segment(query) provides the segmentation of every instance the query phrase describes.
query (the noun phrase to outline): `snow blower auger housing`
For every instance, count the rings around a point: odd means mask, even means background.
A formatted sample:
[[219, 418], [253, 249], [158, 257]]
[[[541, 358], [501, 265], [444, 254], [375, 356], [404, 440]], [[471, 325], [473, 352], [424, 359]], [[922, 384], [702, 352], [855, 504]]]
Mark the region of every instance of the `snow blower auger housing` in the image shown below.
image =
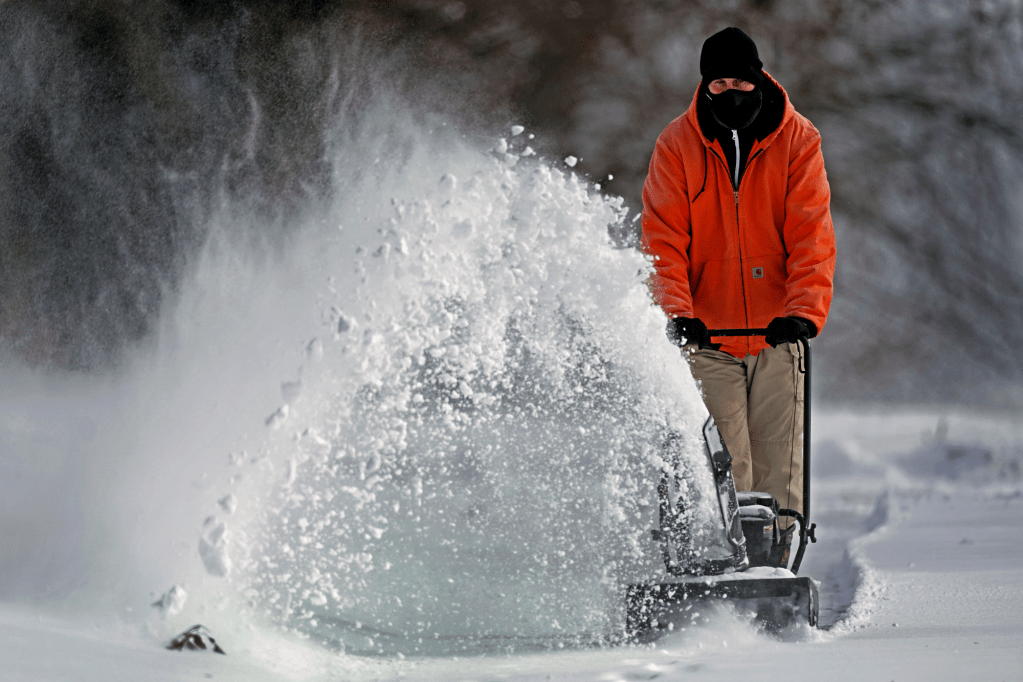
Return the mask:
[[[803, 513], [780, 507], [773, 495], [761, 492], [736, 492], [731, 470], [732, 459], [711, 416], [703, 428], [706, 452], [716, 486], [721, 525], [731, 553], [713, 557], [706, 549], [694, 549], [688, 517], [678, 491], [677, 465], [664, 470], [658, 486], [660, 528], [652, 531], [653, 539], [661, 545], [667, 577], [651, 583], [630, 585], [627, 591], [626, 633], [634, 639], [651, 639], [673, 627], [675, 623], [688, 621], [700, 611], [697, 605], [720, 599], [754, 615], [756, 620], [773, 631], [801, 621], [815, 628], [818, 620], [819, 596], [815, 581], [797, 574], [808, 542], [815, 542], [815, 524], [810, 523], [810, 352], [808, 340], [802, 339], [801, 371], [804, 375], [803, 489]], [[799, 543], [789, 571], [787, 563], [793, 525], [781, 531], [779, 516], [794, 517], [798, 526]], [[711, 336], [743, 336], [762, 335], [767, 331], [762, 329], [712, 330]], [[671, 459], [671, 442], [666, 449]]]

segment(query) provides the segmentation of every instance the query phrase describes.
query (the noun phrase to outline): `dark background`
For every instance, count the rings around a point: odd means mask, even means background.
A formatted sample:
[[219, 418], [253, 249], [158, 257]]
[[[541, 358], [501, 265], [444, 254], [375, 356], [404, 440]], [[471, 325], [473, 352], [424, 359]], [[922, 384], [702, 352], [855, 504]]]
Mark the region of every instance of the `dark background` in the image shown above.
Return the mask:
[[[437, 114], [488, 141], [518, 122], [537, 134], [536, 149], [555, 159], [571, 153], [582, 160], [576, 168], [637, 209], [649, 154], [660, 130], [687, 107], [698, 82], [699, 50], [705, 37], [728, 25], [740, 26], [756, 40], [766, 69], [784, 85], [796, 107], [822, 131], [839, 247], [835, 304], [818, 349], [817, 389], [827, 401], [953, 403], [1011, 409], [1023, 407], [1023, 296], [1023, 177], [1021, 8], [1014, 2], [795, 0], [712, 2], [625, 0], [499, 2], [495, 0], [293, 1], [150, 0], [146, 2], [9, 0], [0, 4], [0, 356], [81, 371], [106, 371], [148, 337], [161, 309], [206, 239], [210, 217], [228, 210], [257, 238], [271, 243], [332, 199], [331, 154], [377, 92], [391, 93], [416, 115]], [[625, 248], [635, 243], [635, 233], [612, 235]]]

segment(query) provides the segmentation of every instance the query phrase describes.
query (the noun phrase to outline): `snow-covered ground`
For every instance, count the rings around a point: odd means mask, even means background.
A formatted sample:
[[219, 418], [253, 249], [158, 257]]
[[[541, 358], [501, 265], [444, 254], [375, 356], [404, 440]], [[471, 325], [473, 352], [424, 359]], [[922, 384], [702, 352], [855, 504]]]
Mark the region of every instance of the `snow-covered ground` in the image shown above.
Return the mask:
[[[820, 542], [809, 549], [802, 572], [821, 580], [823, 629], [768, 636], [729, 612], [714, 612], [651, 645], [609, 645], [609, 635], [622, 629], [622, 585], [663, 571], [648, 532], [654, 523], [653, 486], [665, 467], [676, 467], [699, 534], [711, 484], [699, 435], [706, 412], [682, 358], [664, 337], [664, 319], [648, 300], [643, 257], [608, 244], [607, 227], [629, 219], [618, 202], [560, 165], [538, 160], [521, 128], [483, 152], [454, 139], [399, 132], [386, 122], [349, 148], [349, 159], [400, 158], [400, 163], [338, 165], [339, 205], [278, 252], [255, 254], [217, 235], [151, 344], [114, 376], [64, 376], [4, 361], [0, 372], [0, 680], [323, 679], [778, 679], [819, 674], [836, 679], [1019, 679], [1022, 600], [1020, 560], [1022, 427], [1013, 416], [905, 410], [819, 410], [815, 422], [813, 510]], [[162, 645], [197, 621], [207, 626], [228, 655], [166, 651]]]
[[[1023, 431], [1012, 419], [923, 411], [823, 413], [818, 419], [816, 443], [824, 476], [818, 477], [815, 496], [820, 543], [809, 550], [803, 573], [821, 579], [827, 630], [792, 632], [781, 638], [762, 634], [730, 613], [716, 613], [704, 622], [648, 645], [429, 658], [369, 657], [334, 653], [291, 634], [252, 628], [213, 630], [229, 655], [166, 651], [162, 647], [171, 632], [133, 618], [58, 607], [6, 604], [0, 610], [0, 655], [6, 680], [176, 680], [180, 679], [295, 680], [369, 679], [492, 680], [784, 679], [812, 676], [838, 680], [951, 680], [958, 679], [1019, 680], [1023, 669], [1023, 550], [1023, 492], [1017, 470]], [[991, 453], [955, 478], [933, 474], [970, 447]]]

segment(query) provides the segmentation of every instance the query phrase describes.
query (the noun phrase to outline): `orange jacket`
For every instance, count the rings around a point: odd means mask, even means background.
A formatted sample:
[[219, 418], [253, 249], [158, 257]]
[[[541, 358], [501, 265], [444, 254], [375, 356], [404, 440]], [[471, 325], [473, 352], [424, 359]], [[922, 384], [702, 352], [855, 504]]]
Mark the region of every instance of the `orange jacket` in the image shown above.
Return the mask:
[[[670, 317], [699, 317], [710, 329], [766, 327], [775, 316], [797, 316], [811, 321], [820, 332], [826, 321], [832, 296], [835, 255], [835, 236], [830, 214], [830, 190], [823, 163], [820, 134], [808, 120], [796, 112], [780, 85], [785, 108], [779, 128], [753, 145], [738, 190], [734, 193], [728, 165], [719, 141], [705, 137], [697, 120], [697, 92], [687, 112], [670, 123], [658, 138], [643, 191], [642, 246], [654, 258], [651, 286], [655, 300]], [[757, 353], [766, 346], [763, 337], [718, 338], [722, 350], [738, 357]]]

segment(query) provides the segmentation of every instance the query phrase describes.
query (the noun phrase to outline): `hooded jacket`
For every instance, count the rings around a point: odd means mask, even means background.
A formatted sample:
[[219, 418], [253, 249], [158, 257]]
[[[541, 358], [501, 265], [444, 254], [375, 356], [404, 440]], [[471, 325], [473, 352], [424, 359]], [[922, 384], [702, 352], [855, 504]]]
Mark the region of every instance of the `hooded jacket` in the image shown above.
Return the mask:
[[[698, 88], [690, 108], [666, 127], [657, 140], [643, 191], [642, 248], [654, 259], [650, 285], [654, 297], [669, 317], [699, 317], [710, 329], [763, 328], [776, 316], [796, 316], [813, 323], [812, 334], [823, 329], [831, 303], [835, 260], [835, 238], [830, 212], [830, 189], [824, 168], [820, 134], [808, 120], [796, 112], [783, 88], [765, 72], [765, 87], [779, 91], [783, 102], [780, 124], [750, 147], [738, 187], [734, 187], [728, 158], [718, 139], [710, 139], [701, 128], [698, 112], [702, 88]], [[720, 337], [721, 350], [738, 357], [757, 354], [767, 345], [762, 337]]]

